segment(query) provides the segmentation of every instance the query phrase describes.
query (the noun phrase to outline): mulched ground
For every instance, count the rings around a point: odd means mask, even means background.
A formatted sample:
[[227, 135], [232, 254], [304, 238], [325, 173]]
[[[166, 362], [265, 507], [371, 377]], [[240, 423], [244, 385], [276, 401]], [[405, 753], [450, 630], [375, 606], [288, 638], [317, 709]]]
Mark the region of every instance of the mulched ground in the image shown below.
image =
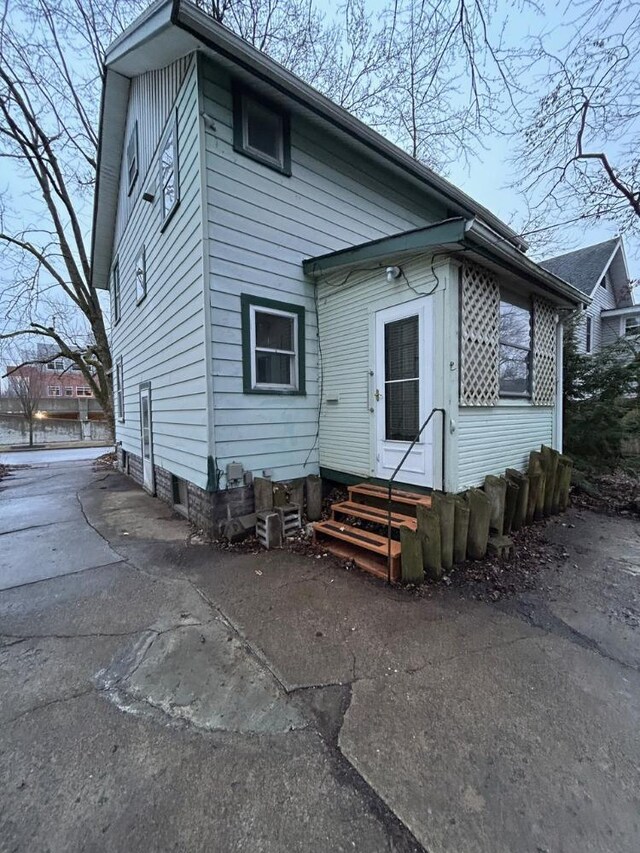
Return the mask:
[[632, 469], [619, 469], [613, 472], [601, 473], [592, 471], [575, 473], [572, 494], [572, 505], [578, 508], [588, 509], [610, 515], [618, 515], [628, 517], [640, 517], [640, 476]]
[[116, 453], [112, 451], [101, 456], [95, 459], [93, 465], [93, 469], [97, 471], [106, 470], [112, 470], [116, 462]]

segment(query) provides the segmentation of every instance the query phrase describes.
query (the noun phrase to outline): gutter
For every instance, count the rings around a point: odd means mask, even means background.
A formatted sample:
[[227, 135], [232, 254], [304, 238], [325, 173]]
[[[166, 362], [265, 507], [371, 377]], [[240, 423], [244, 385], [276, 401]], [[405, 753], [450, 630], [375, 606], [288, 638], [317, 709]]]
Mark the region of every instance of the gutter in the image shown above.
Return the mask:
[[456, 212], [470, 218], [480, 214], [502, 238], [524, 251], [528, 248], [528, 244], [486, 208], [473, 202], [471, 198], [431, 170], [417, 161], [294, 75], [245, 42], [225, 27], [215, 22], [192, 3], [181, 0], [173, 0], [170, 23], [191, 35], [214, 52], [266, 83], [286, 98], [292, 100], [393, 164], [429, 186], [441, 200], [456, 208]]
[[591, 297], [586, 295], [572, 285], [549, 272], [509, 244], [491, 229], [474, 218], [468, 222], [465, 228], [464, 243], [489, 259], [497, 258], [507, 267], [555, 293], [559, 293], [566, 297], [570, 302], [586, 305], [591, 303]]

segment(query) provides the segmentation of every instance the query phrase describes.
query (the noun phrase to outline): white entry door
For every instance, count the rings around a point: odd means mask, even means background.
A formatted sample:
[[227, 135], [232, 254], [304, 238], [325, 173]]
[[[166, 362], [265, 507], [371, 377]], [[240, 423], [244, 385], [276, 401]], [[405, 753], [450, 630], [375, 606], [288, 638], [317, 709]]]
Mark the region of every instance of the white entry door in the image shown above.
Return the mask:
[[151, 396], [151, 390], [149, 384], [140, 386], [140, 409], [141, 431], [141, 447], [143, 470], [143, 484], [145, 489], [153, 494], [154, 490], [153, 454], [152, 437]]
[[[433, 347], [432, 304], [429, 299], [420, 299], [376, 313], [376, 368], [375, 372], [376, 442], [376, 476], [385, 479], [390, 478], [431, 410], [433, 390]], [[424, 486], [433, 486], [433, 423], [430, 423], [406, 459], [396, 477], [396, 481]]]

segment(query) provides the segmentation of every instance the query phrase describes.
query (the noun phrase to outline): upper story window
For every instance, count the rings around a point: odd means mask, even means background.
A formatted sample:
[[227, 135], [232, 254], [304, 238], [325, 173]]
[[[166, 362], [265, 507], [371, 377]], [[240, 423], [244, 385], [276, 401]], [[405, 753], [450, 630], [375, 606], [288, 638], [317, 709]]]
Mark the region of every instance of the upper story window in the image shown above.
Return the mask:
[[305, 394], [304, 307], [250, 296], [242, 294], [243, 373], [245, 393], [274, 393]]
[[61, 390], [60, 386], [49, 386], [48, 389], [48, 396], [53, 397], [61, 396]]
[[66, 386], [64, 390], [65, 396], [73, 396], [73, 387], [69, 386]]
[[525, 300], [502, 292], [500, 303], [499, 350], [499, 396], [510, 397], [527, 397], [531, 395], [532, 328], [532, 312], [530, 304]]
[[81, 397], [87, 397], [92, 396], [92, 391], [90, 386], [76, 386], [76, 396]]
[[127, 164], [128, 186], [128, 192], [131, 193], [136, 181], [138, 174], [138, 125], [136, 121], [131, 131], [127, 144], [126, 152]]
[[54, 371], [60, 371], [64, 370], [64, 362], [61, 360], [57, 360], [47, 364], [47, 369]]
[[161, 147], [159, 166], [160, 173], [159, 177], [162, 218], [162, 228], [166, 226], [177, 206], [179, 201], [179, 184], [177, 138], [177, 124], [174, 120], [166, 134]]
[[609, 273], [605, 273], [605, 274], [601, 280], [600, 285], [602, 287], [606, 290], [609, 284], [610, 284]]
[[138, 305], [146, 297], [147, 291], [146, 266], [146, 259], [145, 248], [143, 247], [137, 259], [135, 272], [136, 286], [136, 301]]
[[117, 409], [116, 412], [119, 421], [124, 422], [125, 418], [124, 399], [123, 372], [123, 361], [121, 355], [116, 362], [115, 382], [116, 386], [115, 390], [116, 404]]
[[625, 336], [640, 335], [640, 319], [639, 315], [634, 317], [627, 317], [625, 320]]
[[589, 315], [586, 318], [586, 327], [585, 348], [587, 353], [590, 353], [592, 349], [592, 319]]
[[291, 175], [290, 136], [289, 118], [286, 113], [258, 96], [236, 87], [233, 94], [234, 100], [234, 149], [262, 163], [287, 175]]
[[117, 260], [112, 271], [112, 292], [113, 314], [113, 321], [115, 325], [120, 321], [120, 281], [119, 264]]

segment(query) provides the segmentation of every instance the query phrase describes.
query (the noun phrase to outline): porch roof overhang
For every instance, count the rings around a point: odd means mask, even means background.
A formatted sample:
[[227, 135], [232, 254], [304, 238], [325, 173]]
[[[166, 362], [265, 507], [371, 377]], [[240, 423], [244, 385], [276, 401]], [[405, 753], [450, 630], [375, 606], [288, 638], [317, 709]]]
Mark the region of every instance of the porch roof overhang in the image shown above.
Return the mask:
[[633, 304], [633, 305], [622, 308], [603, 310], [601, 312], [601, 317], [605, 318], [609, 317], [632, 316], [636, 314], [640, 314], [640, 304]]
[[574, 308], [590, 303], [591, 299], [572, 285], [544, 269], [486, 225], [474, 218], [453, 217], [433, 224], [364, 243], [356, 246], [304, 260], [303, 267], [305, 274], [317, 280], [327, 275], [355, 268], [375, 265], [386, 266], [392, 261], [399, 261], [422, 254], [447, 255], [459, 259], [465, 258], [481, 264], [500, 274], [505, 272], [517, 278], [526, 280], [537, 290], [543, 292], [562, 307]]

